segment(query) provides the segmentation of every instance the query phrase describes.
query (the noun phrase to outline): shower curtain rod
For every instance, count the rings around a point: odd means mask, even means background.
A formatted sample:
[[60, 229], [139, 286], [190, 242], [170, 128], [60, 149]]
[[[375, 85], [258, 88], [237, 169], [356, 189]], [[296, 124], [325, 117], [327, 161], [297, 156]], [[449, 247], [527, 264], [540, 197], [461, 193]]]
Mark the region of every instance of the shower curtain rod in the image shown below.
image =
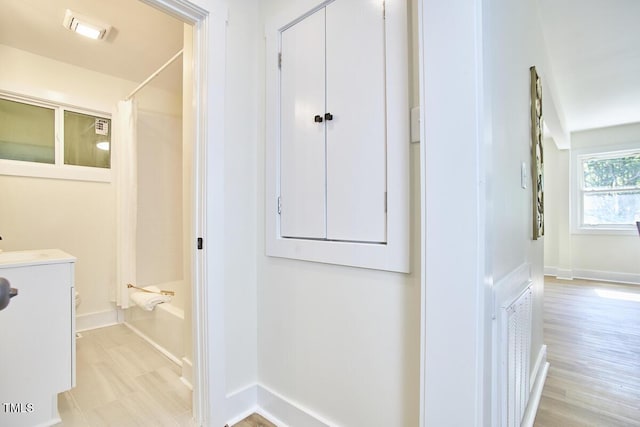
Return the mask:
[[183, 54], [183, 48], [170, 59], [156, 71], [152, 74], [137, 87], [125, 98], [128, 102], [134, 95], [162, 72], [166, 68], [174, 62], [179, 56]]

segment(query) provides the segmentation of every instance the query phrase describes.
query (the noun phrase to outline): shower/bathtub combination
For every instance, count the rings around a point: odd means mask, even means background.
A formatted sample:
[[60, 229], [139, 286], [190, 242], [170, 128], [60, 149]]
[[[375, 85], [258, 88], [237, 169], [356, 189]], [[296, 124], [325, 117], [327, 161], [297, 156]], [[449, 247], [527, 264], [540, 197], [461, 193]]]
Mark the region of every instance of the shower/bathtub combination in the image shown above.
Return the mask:
[[[118, 236], [117, 303], [125, 311], [124, 320], [125, 324], [176, 363], [183, 366], [183, 379], [190, 384], [190, 364], [191, 342], [190, 319], [184, 319], [191, 311], [190, 255], [184, 242], [190, 242], [191, 194], [190, 140], [183, 141], [182, 124], [182, 93], [162, 101], [171, 108], [158, 108], [157, 99], [151, 99], [144, 89], [146, 83], [168, 67], [182, 55], [182, 50], [128, 96], [127, 100], [119, 102], [114, 127], [115, 143], [113, 153], [117, 163]], [[132, 293], [153, 285], [162, 290], [171, 291], [171, 300], [144, 309], [137, 305]], [[127, 288], [127, 284], [133, 284], [135, 288]]]
[[137, 306], [133, 305], [125, 311], [125, 324], [148, 341], [166, 356], [176, 363], [182, 366], [182, 358], [184, 354], [184, 311], [183, 306], [184, 284], [182, 281], [159, 283], [154, 286], [164, 290], [176, 292], [170, 303], [162, 303], [157, 305], [153, 311], [147, 311]]

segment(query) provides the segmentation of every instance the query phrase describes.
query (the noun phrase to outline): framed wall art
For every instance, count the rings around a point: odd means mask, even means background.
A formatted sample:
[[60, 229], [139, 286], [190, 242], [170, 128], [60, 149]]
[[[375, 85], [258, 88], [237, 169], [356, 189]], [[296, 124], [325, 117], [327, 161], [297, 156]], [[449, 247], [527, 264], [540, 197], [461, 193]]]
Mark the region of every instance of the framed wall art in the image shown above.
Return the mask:
[[531, 147], [532, 191], [533, 201], [532, 205], [533, 211], [533, 240], [536, 240], [544, 235], [544, 177], [543, 134], [542, 111], [542, 85], [534, 65], [530, 69], [531, 122]]

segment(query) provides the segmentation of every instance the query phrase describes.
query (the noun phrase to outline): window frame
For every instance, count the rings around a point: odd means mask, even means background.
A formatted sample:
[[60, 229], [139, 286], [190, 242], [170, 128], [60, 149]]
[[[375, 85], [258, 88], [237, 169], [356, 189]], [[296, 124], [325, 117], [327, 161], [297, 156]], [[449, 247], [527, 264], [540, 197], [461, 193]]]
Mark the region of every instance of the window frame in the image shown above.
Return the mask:
[[[584, 224], [584, 193], [609, 193], [618, 191], [609, 189], [585, 191], [584, 186], [584, 176], [582, 164], [584, 160], [591, 159], [601, 160], [612, 159], [633, 155], [640, 154], [640, 142], [617, 145], [592, 147], [574, 150], [572, 149], [570, 171], [571, 169], [571, 203], [570, 207], [571, 215], [571, 229], [573, 234], [588, 234], [621, 235], [637, 236], [637, 228], [635, 223], [626, 225], [604, 224]], [[625, 189], [620, 191], [629, 191], [629, 189]]]
[[[98, 182], [112, 182], [113, 154], [113, 119], [110, 113], [74, 106], [33, 97], [0, 91], [0, 99], [41, 107], [49, 108], [54, 110], [54, 164], [18, 160], [0, 159], [0, 175], [28, 177], [72, 180]], [[106, 168], [87, 166], [70, 165], [64, 163], [64, 111], [79, 113], [110, 120], [111, 128], [110, 168]]]

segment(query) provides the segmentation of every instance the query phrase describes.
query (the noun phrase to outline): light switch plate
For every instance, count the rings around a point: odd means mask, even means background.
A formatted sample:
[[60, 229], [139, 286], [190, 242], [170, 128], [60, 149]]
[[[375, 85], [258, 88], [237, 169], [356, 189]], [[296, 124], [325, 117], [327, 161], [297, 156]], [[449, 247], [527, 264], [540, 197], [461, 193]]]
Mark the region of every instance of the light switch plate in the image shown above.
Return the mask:
[[527, 187], [528, 173], [528, 169], [526, 163], [527, 162], [522, 162], [521, 165], [521, 187], [524, 189], [528, 188]]

